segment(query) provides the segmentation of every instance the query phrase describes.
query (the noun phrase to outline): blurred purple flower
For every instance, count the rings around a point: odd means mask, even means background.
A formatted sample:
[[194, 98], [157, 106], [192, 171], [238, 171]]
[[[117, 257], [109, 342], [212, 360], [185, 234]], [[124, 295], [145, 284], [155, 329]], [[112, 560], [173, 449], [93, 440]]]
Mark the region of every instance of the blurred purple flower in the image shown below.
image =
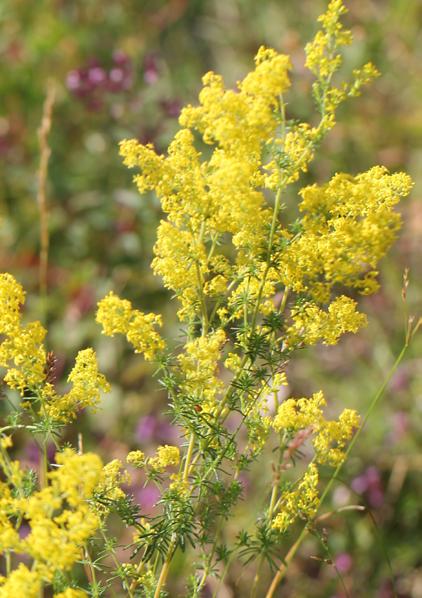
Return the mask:
[[72, 70], [67, 74], [66, 81], [67, 88], [71, 91], [76, 91], [79, 89], [81, 81], [81, 76], [79, 71], [77, 70]]
[[384, 499], [384, 494], [381, 481], [381, 477], [379, 471], [375, 466], [371, 466], [362, 474], [354, 479], [351, 484], [352, 489], [358, 494], [365, 496], [370, 506], [376, 508], [382, 506]]
[[153, 415], [148, 415], [141, 418], [138, 423], [135, 434], [137, 440], [141, 443], [147, 443], [152, 441], [154, 437], [157, 426], [157, 418]]
[[136, 428], [135, 437], [138, 443], [142, 445], [145, 445], [152, 442], [165, 443], [171, 443], [176, 444], [180, 438], [176, 428], [167, 421], [158, 418], [154, 415], [146, 415], [140, 419]]
[[129, 63], [130, 60], [128, 55], [124, 52], [120, 50], [117, 50], [113, 52], [113, 63], [119, 66], [123, 66]]
[[393, 444], [400, 442], [409, 430], [409, 417], [407, 413], [403, 411], [398, 411], [392, 415], [392, 429], [390, 435], [391, 440]]
[[113, 65], [108, 71], [101, 65], [97, 59], [92, 58], [83, 66], [68, 73], [66, 79], [66, 83], [67, 87], [72, 94], [84, 101], [87, 108], [93, 110], [98, 110], [103, 107], [105, 94], [122, 92], [130, 88], [133, 82], [132, 66], [129, 57], [119, 49], [113, 53]]
[[166, 115], [170, 117], [176, 118], [180, 115], [181, 107], [182, 107], [181, 102], [177, 99], [171, 99], [167, 100], [162, 100], [161, 102], [161, 106]]
[[29, 534], [31, 531], [31, 530], [30, 526], [26, 523], [22, 523], [18, 531], [20, 539], [22, 540], [26, 538]]
[[241, 484], [242, 488], [242, 498], [244, 498], [248, 495], [251, 485], [251, 480], [247, 473], [243, 472], [239, 474], [238, 480]]
[[144, 58], [143, 68], [144, 78], [145, 82], [150, 85], [154, 84], [159, 78], [159, 73], [156, 54], [147, 54]]
[[96, 66], [88, 70], [87, 76], [90, 83], [94, 86], [98, 86], [103, 84], [106, 80], [106, 73], [104, 69], [98, 66]]
[[[25, 459], [31, 467], [36, 468], [39, 466], [42, 454], [41, 449], [35, 441], [31, 441], [26, 444], [25, 449]], [[49, 444], [47, 448], [47, 457], [49, 462], [53, 462], [55, 460], [56, 448], [54, 444]]]
[[353, 563], [351, 555], [347, 553], [340, 553], [335, 559], [335, 565], [339, 572], [341, 573], [345, 573], [349, 572], [351, 568]]
[[144, 514], [149, 514], [153, 509], [160, 497], [160, 492], [156, 486], [152, 485], [148, 485], [145, 487], [139, 488], [134, 490], [133, 494], [136, 501], [140, 506], [141, 512]]

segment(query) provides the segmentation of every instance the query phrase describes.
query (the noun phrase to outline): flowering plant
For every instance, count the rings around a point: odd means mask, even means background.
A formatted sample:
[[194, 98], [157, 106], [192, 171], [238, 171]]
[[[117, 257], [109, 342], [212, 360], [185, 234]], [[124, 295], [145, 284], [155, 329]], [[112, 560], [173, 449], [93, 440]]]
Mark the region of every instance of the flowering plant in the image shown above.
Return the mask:
[[[232, 90], [226, 90], [220, 75], [205, 74], [198, 106], [185, 106], [179, 120], [181, 127], [164, 156], [133, 140], [120, 143], [125, 165], [141, 169], [135, 180], [141, 192], [155, 191], [165, 215], [159, 226], [152, 267], [179, 303], [178, 317], [184, 334], [177, 342], [165, 341], [160, 334], [161, 315], [143, 313], [112, 292], [99, 302], [97, 317], [105, 335], [123, 334], [136, 352], [155, 363], [160, 382], [167, 391], [173, 420], [181, 432], [182, 446], [160, 446], [153, 457], [135, 449], [126, 456], [128, 470], [143, 469], [146, 480], [159, 487], [161, 512], [151, 519], [125, 490], [130, 474], [117, 459], [104, 466], [98, 455], [63, 447], [52, 464], [47, 461], [47, 444], [52, 438], [59, 447], [61, 431], [84, 408], [97, 408], [101, 392], [109, 389], [92, 349], [81, 350], [68, 379], [72, 388], [61, 394], [53, 381], [54, 360], [44, 347], [45, 330], [39, 322], [23, 323], [20, 307], [25, 302], [23, 289], [9, 273], [0, 276], [0, 365], [6, 369], [4, 383], [23, 398], [11, 412], [1, 432], [0, 550], [5, 557], [7, 575], [0, 582], [0, 597], [42, 594], [44, 588], [51, 588], [56, 598], [100, 596], [119, 583], [121, 596], [165, 597], [170, 567], [180, 550], [194, 553], [186, 595], [199, 596], [211, 576], [223, 579], [235, 558], [256, 567], [251, 594], [272, 597], [305, 534], [314, 529], [317, 512], [332, 483], [320, 495], [320, 467], [329, 467], [338, 472], [361, 425], [358, 413], [346, 407], [335, 420], [325, 416], [325, 398], [321, 390], [308, 397], [283, 399], [282, 387], [287, 384], [286, 365], [301, 348], [319, 343], [335, 345], [344, 333], [356, 333], [367, 321], [357, 308], [356, 294], [371, 295], [378, 289], [377, 264], [392, 244], [400, 227], [400, 216], [393, 208], [413, 187], [406, 173], [391, 174], [381, 165], [354, 176], [340, 172], [324, 185], [313, 184], [300, 189], [296, 214], [289, 189], [307, 169], [324, 137], [334, 127], [338, 105], [355, 95], [378, 74], [372, 63], [355, 70], [347, 82], [333, 83], [342, 62], [341, 47], [351, 43], [351, 34], [339, 21], [345, 10], [341, 0], [331, 0], [315, 37], [306, 47], [306, 65], [316, 78], [311, 88], [319, 116], [315, 124], [289, 119], [286, 97], [290, 84], [290, 59], [270, 48], [259, 48], [254, 69]], [[272, 481], [267, 503], [250, 529], [238, 529], [234, 544], [219, 543], [219, 529], [242, 496], [242, 473], [262, 458], [264, 446], [273, 447]], [[42, 446], [43, 458], [38, 476], [9, 457], [13, 434], [25, 428]], [[125, 564], [109, 523], [116, 514], [134, 537], [126, 547], [133, 559]], [[303, 522], [302, 532], [283, 559], [286, 540], [297, 522]], [[272, 570], [272, 582], [265, 591], [260, 583], [264, 566]], [[296, 464], [296, 458], [306, 446], [312, 454], [305, 464]], [[407, 343], [416, 329], [408, 329]]]

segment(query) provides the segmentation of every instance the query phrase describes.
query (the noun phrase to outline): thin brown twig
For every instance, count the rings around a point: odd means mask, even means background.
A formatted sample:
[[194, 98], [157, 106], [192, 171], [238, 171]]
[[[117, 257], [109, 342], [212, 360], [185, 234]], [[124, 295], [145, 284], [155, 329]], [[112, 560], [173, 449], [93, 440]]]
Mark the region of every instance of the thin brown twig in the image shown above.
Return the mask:
[[40, 150], [40, 160], [38, 172], [38, 182], [37, 199], [40, 215], [40, 244], [39, 267], [39, 288], [41, 296], [45, 297], [47, 293], [47, 280], [48, 258], [49, 239], [48, 220], [48, 208], [46, 188], [48, 168], [48, 164], [51, 152], [48, 142], [48, 136], [51, 129], [52, 121], [52, 113], [56, 95], [54, 83], [50, 80], [47, 84], [47, 90], [45, 100], [43, 106], [43, 113], [40, 126], [37, 131]]

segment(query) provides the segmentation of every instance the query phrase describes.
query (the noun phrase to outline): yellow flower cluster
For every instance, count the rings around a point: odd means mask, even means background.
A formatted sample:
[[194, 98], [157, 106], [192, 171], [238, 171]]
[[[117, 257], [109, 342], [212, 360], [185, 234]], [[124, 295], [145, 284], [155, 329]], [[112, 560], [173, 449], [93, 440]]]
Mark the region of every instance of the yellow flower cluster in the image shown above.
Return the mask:
[[308, 520], [313, 518], [316, 513], [319, 505], [318, 485], [319, 479], [317, 466], [311, 462], [296, 490], [286, 492], [282, 495], [281, 508], [280, 512], [275, 516], [272, 522], [272, 527], [283, 533], [294, 523], [297, 518]]
[[[91, 453], [79, 455], [69, 448], [56, 455], [58, 468], [48, 474], [48, 485], [27, 497], [22, 494], [18, 487], [12, 493], [6, 483], [2, 483], [0, 505], [0, 548], [26, 554], [34, 560], [31, 571], [22, 565], [13, 571], [0, 587], [0, 596], [37, 596], [42, 582], [51, 582], [57, 571], [67, 571], [82, 557], [82, 550], [88, 540], [96, 531], [100, 524], [99, 516], [88, 504], [101, 481], [103, 468], [99, 457]], [[16, 521], [21, 522], [23, 518], [28, 523], [31, 532], [23, 539], [19, 539], [18, 526], [14, 527]]]
[[207, 411], [211, 410], [215, 405], [215, 400], [223, 385], [222, 381], [217, 378], [217, 366], [221, 355], [221, 351], [226, 339], [226, 335], [222, 329], [219, 329], [209, 334], [187, 342], [184, 348], [184, 352], [179, 355], [178, 358], [183, 376], [183, 380], [181, 387], [185, 394], [189, 396], [199, 403], [203, 409]]
[[[224, 256], [216, 253], [219, 238], [228, 232], [238, 253], [238, 264], [252, 262], [257, 253], [262, 251], [270, 213], [260, 187], [265, 183], [261, 169], [263, 147], [273, 139], [278, 126], [279, 97], [289, 86], [288, 72], [290, 65], [288, 57], [262, 47], [255, 58], [256, 68], [239, 82], [237, 90], [225, 90], [222, 77], [210, 72], [203, 79], [204, 86], [199, 96], [200, 107], [187, 106], [182, 112], [179, 123], [185, 128], [178, 132], [169, 147], [167, 157], [158, 156], [150, 146], [143, 146], [132, 140], [121, 142], [121, 151], [126, 165], [139, 167], [142, 173], [135, 179], [141, 192], [152, 189], [156, 192], [169, 219], [160, 223], [153, 264], [154, 271], [163, 277], [165, 285], [176, 294], [182, 305], [179, 315], [182, 319], [191, 319], [200, 311], [202, 293], [210, 295], [224, 294], [231, 268]], [[195, 139], [191, 129], [199, 131], [205, 143], [215, 145], [209, 160], [203, 160], [194, 143]]]
[[[4, 553], [5, 550], [11, 550], [18, 551], [20, 544], [20, 538], [18, 532], [12, 522], [9, 518], [10, 514], [14, 514], [13, 499], [12, 494], [8, 485], [4, 482], [0, 482], [0, 554]], [[4, 463], [2, 458], [2, 462], [1, 464], [4, 472]]]
[[61, 466], [49, 474], [50, 484], [45, 488], [18, 502], [18, 506], [30, 525], [32, 531], [22, 542], [23, 551], [33, 558], [38, 572], [43, 579], [51, 580], [56, 570], [67, 571], [81, 556], [83, 547], [88, 539], [95, 533], [100, 523], [98, 515], [90, 509], [87, 502], [92, 496], [101, 478], [102, 466], [100, 458], [94, 454], [77, 455], [70, 448], [57, 455], [57, 463]]
[[129, 452], [126, 458], [127, 463], [128, 463], [135, 466], [136, 467], [141, 467], [144, 465], [145, 461], [145, 455], [142, 451], [138, 450], [134, 451]]
[[43, 343], [46, 332], [38, 321], [32, 322], [25, 326], [21, 322], [20, 306], [24, 304], [24, 290], [9, 273], [0, 274], [0, 333], [6, 337], [0, 345], [0, 366], [8, 369], [4, 380], [9, 387], [18, 390], [22, 396], [26, 389], [34, 389], [40, 386], [45, 379], [46, 355]]
[[74, 366], [69, 375], [67, 381], [72, 383], [72, 388], [68, 393], [62, 396], [56, 394], [51, 384], [46, 385], [43, 391], [43, 397], [45, 401], [45, 412], [56, 421], [67, 422], [75, 418], [78, 410], [88, 407], [96, 408], [100, 399], [100, 391], [109, 392], [110, 386], [103, 374], [99, 372], [95, 353], [93, 349], [89, 348], [78, 352]]
[[275, 430], [279, 432], [285, 430], [296, 432], [308, 428], [312, 428], [312, 441], [315, 451], [317, 463], [324, 463], [336, 466], [344, 460], [344, 450], [354, 431], [359, 427], [360, 419], [356, 411], [349, 409], [344, 409], [337, 421], [325, 419], [322, 409], [326, 404], [322, 391], [314, 394], [311, 398], [289, 399], [283, 402], [279, 407], [272, 424]]
[[329, 306], [327, 311], [320, 308], [314, 303], [310, 302], [298, 308], [292, 310], [292, 325], [288, 328], [286, 342], [292, 347], [308, 345], [312, 345], [320, 342], [327, 345], [332, 345], [337, 343], [340, 336], [348, 332], [356, 333], [361, 327], [367, 325], [367, 320], [366, 316], [356, 310], [356, 302], [345, 296], [340, 296], [333, 301]]
[[298, 208], [304, 215], [301, 222], [301, 233], [292, 238], [285, 251], [281, 252], [278, 264], [284, 284], [296, 291], [309, 293], [317, 302], [326, 302], [329, 298], [331, 290], [335, 284], [357, 289], [360, 293], [369, 294], [375, 292], [378, 287], [376, 280], [378, 261], [383, 257], [395, 238], [401, 222], [400, 215], [394, 211], [394, 206], [412, 189], [412, 181], [408, 175], [400, 173], [390, 175], [384, 167], [377, 166], [355, 177], [344, 174], [336, 174], [329, 183], [321, 186], [315, 184], [301, 189], [302, 200]]
[[8, 273], [2, 273], [0, 276], [0, 334], [8, 336], [13, 334], [19, 327], [21, 318], [20, 311], [20, 307], [24, 304], [25, 298], [25, 294], [21, 285]]
[[[107, 509], [104, 505], [104, 499], [118, 500], [124, 495], [119, 485], [127, 481], [126, 475], [121, 473], [121, 464], [117, 459], [104, 466], [99, 456], [93, 453], [78, 454], [69, 447], [56, 455], [57, 468], [48, 473], [48, 485], [26, 497], [20, 490], [22, 480], [17, 484], [13, 484], [12, 476], [8, 476], [9, 480], [15, 487], [12, 492], [7, 483], [0, 482], [0, 552], [7, 550], [25, 554], [33, 560], [31, 572], [22, 564], [5, 579], [0, 580], [0, 596], [19, 596], [24, 595], [37, 597], [42, 583], [51, 583], [57, 572], [67, 572], [81, 559], [87, 542], [95, 533], [101, 524], [101, 517], [107, 513]], [[64, 598], [82, 598], [87, 595], [81, 590], [69, 588], [54, 596]], [[22, 520], [26, 521], [31, 529], [29, 533], [24, 539], [19, 537], [18, 529]], [[3, 455], [1, 465], [4, 471], [8, 473], [10, 462], [5, 462]], [[101, 497], [100, 505], [95, 499]]]
[[130, 301], [121, 299], [112, 292], [111, 292], [98, 303], [98, 307], [96, 319], [103, 327], [103, 333], [109, 336], [116, 334], [124, 334], [129, 342], [133, 345], [136, 353], [142, 353], [147, 360], [154, 360], [156, 353], [164, 349], [165, 343], [154, 327], [162, 325], [162, 321], [161, 316], [153, 314], [145, 314], [138, 310], [132, 308]]
[[238, 92], [231, 90], [225, 91], [222, 77], [211, 72], [203, 77], [204, 88], [199, 96], [201, 106], [197, 108], [188, 105], [182, 112], [180, 120], [181, 125], [196, 129], [202, 134], [205, 143], [216, 144], [229, 155], [247, 154], [246, 160], [261, 159], [261, 146], [272, 136], [277, 125], [274, 109], [278, 106], [279, 96], [291, 85], [287, 74], [290, 67], [290, 60], [288, 56], [278, 54], [272, 49], [261, 47], [255, 58], [256, 68], [238, 83]]
[[[239, 275], [243, 279], [229, 297], [228, 305], [234, 317], [238, 318], [242, 317], [245, 305], [250, 309], [257, 301], [260, 297], [259, 306], [259, 312], [265, 316], [274, 311], [274, 303], [273, 301], [277, 286], [280, 282], [280, 275], [275, 268], [267, 268], [265, 262], [258, 263], [253, 274], [248, 273], [248, 267], [240, 268]], [[266, 273], [264, 285], [262, 284], [264, 273]]]
[[17, 568], [6, 578], [0, 579], [0, 598], [9, 598], [21, 596], [25, 596], [27, 598], [39, 598], [41, 587], [41, 582], [39, 576], [36, 571], [31, 571], [22, 563], [20, 563]]
[[163, 472], [167, 467], [174, 466], [178, 465], [180, 461], [180, 451], [178, 447], [169, 445], [166, 445], [158, 447], [156, 456], [148, 460], [148, 463], [152, 469], [158, 472]]
[[101, 480], [97, 486], [96, 490], [99, 495], [109, 501], [117, 501], [123, 498], [126, 495], [120, 486], [129, 482], [129, 476], [127, 472], [122, 469], [122, 463], [119, 459], [115, 459], [104, 466], [101, 476]]
[[105, 378], [98, 370], [95, 352], [89, 348], [81, 351], [77, 354], [75, 365], [67, 380], [73, 384], [70, 392], [62, 396], [56, 393], [55, 389], [48, 379], [47, 353], [43, 344], [46, 333], [40, 322], [36, 321], [23, 325], [21, 319], [20, 307], [24, 301], [24, 292], [22, 288], [10, 274], [0, 274], [0, 331], [5, 338], [0, 345], [0, 365], [8, 370], [3, 379], [10, 388], [18, 390], [22, 396], [29, 389], [40, 402], [40, 412], [60, 422], [67, 422], [75, 417], [78, 410], [87, 407], [96, 407], [100, 397], [100, 390], [109, 391], [109, 386]]
[[334, 74], [340, 67], [342, 63], [341, 47], [348, 45], [352, 42], [352, 33], [343, 27], [339, 17], [348, 11], [341, 0], [331, 0], [327, 10], [318, 20], [322, 23], [322, 30], [318, 31], [315, 37], [305, 48], [307, 58], [306, 65], [315, 75], [317, 80], [314, 86], [314, 91], [317, 101], [320, 101], [322, 110], [328, 123], [328, 127], [332, 127], [334, 123], [334, 114], [337, 107], [346, 97], [359, 95], [361, 87], [379, 76], [379, 72], [371, 62], [367, 63], [361, 68], [353, 70], [353, 78], [350, 84], [344, 83], [339, 89], [329, 84]]
[[322, 23], [322, 30], [318, 31], [313, 41], [306, 45], [305, 49], [307, 58], [306, 65], [318, 78], [327, 78], [333, 74], [341, 65], [341, 55], [338, 51], [339, 47], [347, 45], [352, 42], [352, 37], [351, 32], [345, 29], [340, 21], [340, 16], [347, 12], [342, 0], [331, 0], [326, 12], [317, 19]]
[[54, 598], [88, 598], [88, 594], [82, 590], [78, 589], [71, 588], [67, 588], [65, 591], [54, 595]]

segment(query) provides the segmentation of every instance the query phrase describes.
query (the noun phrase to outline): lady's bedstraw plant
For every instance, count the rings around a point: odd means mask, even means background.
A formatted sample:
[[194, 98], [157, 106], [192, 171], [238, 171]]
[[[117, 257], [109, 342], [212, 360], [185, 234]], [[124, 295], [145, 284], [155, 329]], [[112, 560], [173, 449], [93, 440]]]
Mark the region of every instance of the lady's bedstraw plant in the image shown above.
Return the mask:
[[[160, 222], [152, 267], [180, 304], [178, 315], [185, 333], [182, 344], [166, 343], [160, 335], [161, 316], [142, 313], [112, 292], [99, 303], [97, 319], [106, 335], [124, 334], [136, 352], [157, 364], [161, 384], [167, 389], [173, 421], [183, 431], [183, 447], [161, 446], [152, 458], [135, 449], [126, 456], [131, 468], [144, 468], [146, 477], [161, 489], [160, 514], [147, 519], [120, 487], [127, 477], [118, 460], [104, 467], [97, 455], [66, 448], [57, 454], [55, 466], [48, 466], [45, 446], [83, 407], [96, 407], [101, 390], [109, 388], [91, 348], [80, 352], [69, 376], [70, 391], [59, 395], [51, 376], [51, 359], [43, 347], [45, 331], [38, 322], [23, 325], [20, 308], [25, 298], [21, 287], [8, 273], [0, 276], [1, 365], [7, 369], [4, 383], [21, 394], [23, 403], [1, 430], [0, 547], [6, 561], [6, 577], [1, 580], [0, 597], [37, 596], [50, 585], [58, 598], [106, 595], [112, 581], [120, 580], [122, 596], [164, 597], [171, 562], [179, 550], [194, 553], [186, 596], [199, 596], [210, 576], [223, 577], [235, 557], [255, 568], [251, 595], [264, 595], [260, 577], [263, 569], [280, 567], [292, 526], [301, 520], [310, 529], [320, 504], [319, 466], [339, 467], [349, 442], [359, 425], [359, 415], [345, 408], [337, 419], [327, 419], [322, 391], [308, 398], [280, 399], [280, 388], [286, 384], [285, 366], [299, 349], [318, 343], [334, 345], [345, 332], [356, 332], [367, 323], [352, 297], [377, 291], [377, 265], [392, 243], [401, 224], [394, 207], [413, 185], [406, 173], [391, 174], [381, 165], [355, 176], [339, 173], [323, 185], [313, 184], [299, 190], [298, 218], [288, 223], [284, 209], [289, 187], [306, 171], [325, 135], [334, 127], [337, 107], [378, 75], [370, 62], [354, 72], [349, 81], [334, 85], [334, 77], [342, 63], [341, 47], [351, 43], [351, 34], [338, 20], [345, 10], [341, 0], [332, 0], [320, 19], [321, 29], [306, 47], [306, 66], [316, 77], [311, 90], [320, 116], [315, 125], [290, 119], [286, 103], [291, 65], [288, 57], [268, 48], [259, 48], [254, 69], [232, 90], [225, 90], [223, 79], [212, 72], [205, 75], [198, 105], [184, 107], [179, 120], [181, 127], [164, 156], [135, 140], [123, 141], [120, 147], [125, 165], [141, 169], [135, 179], [140, 192], [155, 191], [166, 217]], [[242, 495], [241, 473], [259, 460], [266, 444], [273, 448], [272, 481], [266, 506], [258, 513], [254, 529], [240, 530], [235, 545], [221, 543], [218, 530]], [[45, 454], [39, 477], [9, 457], [13, 434], [23, 428], [35, 435]], [[134, 533], [131, 564], [121, 564], [106, 524], [110, 511], [117, 512]], [[314, 449], [308, 466], [286, 471], [305, 442]], [[279, 570], [266, 596], [271, 597], [282, 576]], [[270, 479], [272, 466], [264, 463]]]

